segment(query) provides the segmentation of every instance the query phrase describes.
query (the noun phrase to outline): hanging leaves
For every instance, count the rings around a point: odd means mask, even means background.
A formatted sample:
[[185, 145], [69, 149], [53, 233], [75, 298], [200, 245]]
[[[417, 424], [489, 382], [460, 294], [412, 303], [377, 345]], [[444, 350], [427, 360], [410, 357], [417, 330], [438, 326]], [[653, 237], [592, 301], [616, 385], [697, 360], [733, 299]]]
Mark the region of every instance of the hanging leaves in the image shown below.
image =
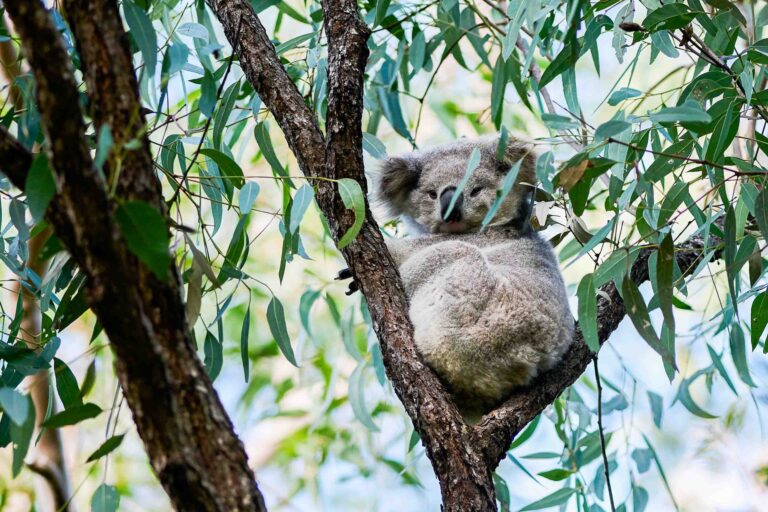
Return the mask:
[[365, 202], [364, 195], [360, 186], [354, 179], [344, 178], [337, 181], [339, 193], [346, 208], [352, 210], [354, 214], [354, 220], [353, 224], [343, 235], [339, 241], [338, 245], [339, 249], [343, 249], [353, 241], [362, 227], [365, 217]]

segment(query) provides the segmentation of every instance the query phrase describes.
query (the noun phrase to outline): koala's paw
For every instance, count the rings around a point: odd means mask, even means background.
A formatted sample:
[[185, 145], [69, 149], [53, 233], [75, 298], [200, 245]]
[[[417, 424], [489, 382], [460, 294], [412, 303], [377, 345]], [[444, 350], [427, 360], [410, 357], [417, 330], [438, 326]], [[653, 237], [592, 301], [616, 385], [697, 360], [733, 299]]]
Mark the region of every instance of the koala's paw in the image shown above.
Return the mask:
[[347, 291], [345, 293], [348, 297], [354, 293], [359, 290], [359, 286], [358, 282], [354, 280], [353, 276], [349, 268], [345, 268], [340, 270], [337, 275], [334, 279], [339, 280], [353, 279], [349, 284]]

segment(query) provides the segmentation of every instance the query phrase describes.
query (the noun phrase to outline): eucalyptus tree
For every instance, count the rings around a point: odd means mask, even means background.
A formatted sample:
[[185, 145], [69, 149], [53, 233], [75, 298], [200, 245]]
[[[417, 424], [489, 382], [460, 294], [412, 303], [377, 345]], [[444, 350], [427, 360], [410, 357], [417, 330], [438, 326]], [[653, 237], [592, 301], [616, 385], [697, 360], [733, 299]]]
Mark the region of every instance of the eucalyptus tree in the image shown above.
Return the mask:
[[[768, 40], [762, 38], [768, 9], [756, 2], [628, 0], [442, 1], [259, 0], [61, 0], [50, 10], [37, 0], [3, 0], [12, 27], [2, 37], [19, 42], [24, 73], [14, 79], [27, 107], [4, 106], [0, 131], [3, 207], [9, 218], [3, 230], [2, 259], [9, 272], [37, 298], [43, 321], [29, 348], [20, 336], [24, 302], [3, 313], [0, 444], [13, 446], [13, 474], [20, 472], [34, 436], [35, 410], [21, 380], [51, 367], [63, 412], [47, 414], [41, 426], [53, 430], [101, 415], [103, 407], [85, 400], [89, 390], [57, 355], [60, 332], [90, 309], [97, 317], [93, 338], [105, 333], [115, 359], [115, 373], [154, 472], [178, 510], [265, 510], [264, 499], [241, 442], [212, 384], [223, 368], [226, 339], [222, 322], [235, 294], [247, 290], [239, 348], [246, 381], [255, 357], [248, 336], [264, 324], [251, 319], [251, 296], [265, 302], [271, 348], [259, 354], [299, 362], [285, 312], [297, 310], [303, 333], [311, 337], [309, 310], [323, 296], [354, 364], [347, 401], [362, 425], [377, 430], [365, 400], [363, 375], [373, 368], [383, 386], [391, 385], [414, 427], [409, 450], [421, 441], [439, 482], [444, 511], [509, 509], [509, 484], [495, 469], [529, 438], [546, 415], [561, 442], [550, 470], [540, 476], [564, 485], [524, 510], [569, 504], [585, 510], [645, 508], [650, 495], [634, 478], [654, 461], [667, 488], [666, 477], [650, 440], [630, 451], [612, 449], [601, 416], [628, 406], [623, 390], [611, 385], [614, 397], [604, 405], [597, 356], [626, 315], [678, 390], [676, 399], [695, 416], [710, 417], [688, 389], [701, 379], [744, 391], [756, 387], [749, 353], [768, 350], [763, 336], [768, 318], [762, 251], [768, 231], [768, 197], [765, 190]], [[464, 421], [438, 378], [416, 353], [403, 288], [366, 198], [365, 162], [387, 155], [379, 134], [390, 131], [416, 147], [436, 80], [451, 67], [491, 83], [483, 111], [461, 115], [480, 131], [499, 130], [501, 144], [524, 110], [549, 130], [537, 166], [536, 228], [548, 230], [564, 264], [577, 261], [587, 269], [576, 287], [577, 337], [561, 362], [473, 425]], [[260, 235], [249, 229], [261, 187], [244, 171], [246, 143], [254, 138], [279, 193], [280, 279], [297, 258], [307, 258], [304, 215], [315, 201], [322, 215], [325, 243], [339, 249], [362, 293], [361, 316], [376, 336], [358, 336], [353, 317], [342, 318], [332, 296], [311, 288], [287, 307], [245, 264], [266, 255], [254, 253]], [[679, 374], [676, 318], [697, 278], [722, 273], [722, 300], [714, 315], [697, 327], [695, 343], [706, 344], [711, 361], [691, 373]], [[599, 75], [602, 60], [611, 58], [626, 66], [605, 100], [611, 119], [599, 123], [581, 106], [577, 66]], [[636, 88], [634, 73], [642, 59], [683, 63], [646, 90]], [[44, 279], [35, 270], [26, 242], [50, 226], [53, 231], [41, 252], [53, 261]], [[105, 482], [93, 495], [94, 508], [116, 510], [119, 492]], [[268, 121], [278, 126], [297, 163], [278, 157]], [[632, 477], [628, 493], [615, 497], [610, 480], [620, 466]], [[123, 439], [112, 435], [88, 460], [108, 456]], [[647, 393], [656, 424], [661, 425], [662, 397]], [[330, 389], [329, 366], [321, 352], [313, 361]], [[211, 322], [200, 311], [206, 297], [217, 305]], [[286, 24], [307, 33], [283, 39]], [[592, 362], [596, 381], [583, 375]], [[662, 91], [674, 77], [682, 85]]]

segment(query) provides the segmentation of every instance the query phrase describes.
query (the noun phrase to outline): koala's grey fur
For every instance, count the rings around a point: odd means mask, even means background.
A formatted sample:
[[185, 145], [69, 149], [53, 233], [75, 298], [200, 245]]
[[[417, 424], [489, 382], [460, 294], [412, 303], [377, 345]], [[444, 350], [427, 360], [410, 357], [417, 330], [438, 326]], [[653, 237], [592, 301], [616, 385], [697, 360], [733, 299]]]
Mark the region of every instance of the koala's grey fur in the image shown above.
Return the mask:
[[[374, 180], [375, 198], [391, 216], [399, 216], [407, 226], [410, 236], [402, 239], [388, 239], [388, 247], [399, 268], [410, 303], [410, 315], [415, 331], [415, 342], [421, 354], [447, 385], [462, 413], [475, 418], [497, 405], [515, 388], [529, 383], [538, 373], [555, 366], [572, 340], [574, 326], [557, 260], [550, 245], [533, 230], [529, 224], [532, 196], [536, 182], [535, 155], [531, 146], [515, 139], [509, 141], [502, 161], [497, 160], [498, 135], [474, 139], [466, 139], [386, 160]], [[441, 210], [444, 193], [452, 195], [449, 187], [457, 187], [465, 172], [473, 148], [480, 148], [481, 162], [464, 189], [462, 199], [456, 202], [456, 222], [444, 222]], [[489, 227], [480, 233], [481, 224], [511, 166], [523, 158], [515, 184]]]

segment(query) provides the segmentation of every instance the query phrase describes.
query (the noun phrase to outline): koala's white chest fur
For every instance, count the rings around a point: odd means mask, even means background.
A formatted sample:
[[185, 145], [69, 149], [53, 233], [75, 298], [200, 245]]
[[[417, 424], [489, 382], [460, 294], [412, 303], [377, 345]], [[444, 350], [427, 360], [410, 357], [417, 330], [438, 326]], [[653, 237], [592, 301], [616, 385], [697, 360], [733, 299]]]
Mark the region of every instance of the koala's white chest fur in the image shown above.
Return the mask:
[[408, 244], [410, 251], [400, 264], [400, 270], [410, 301], [410, 317], [414, 325], [416, 345], [425, 360], [445, 381], [462, 411], [469, 415], [482, 414], [497, 404], [515, 388], [526, 384], [540, 372], [550, 368], [559, 361], [572, 339], [573, 321], [556, 261], [549, 246], [534, 233], [507, 240], [503, 230], [487, 234], [435, 235], [389, 242], [394, 254], [402, 254], [396, 246]]

